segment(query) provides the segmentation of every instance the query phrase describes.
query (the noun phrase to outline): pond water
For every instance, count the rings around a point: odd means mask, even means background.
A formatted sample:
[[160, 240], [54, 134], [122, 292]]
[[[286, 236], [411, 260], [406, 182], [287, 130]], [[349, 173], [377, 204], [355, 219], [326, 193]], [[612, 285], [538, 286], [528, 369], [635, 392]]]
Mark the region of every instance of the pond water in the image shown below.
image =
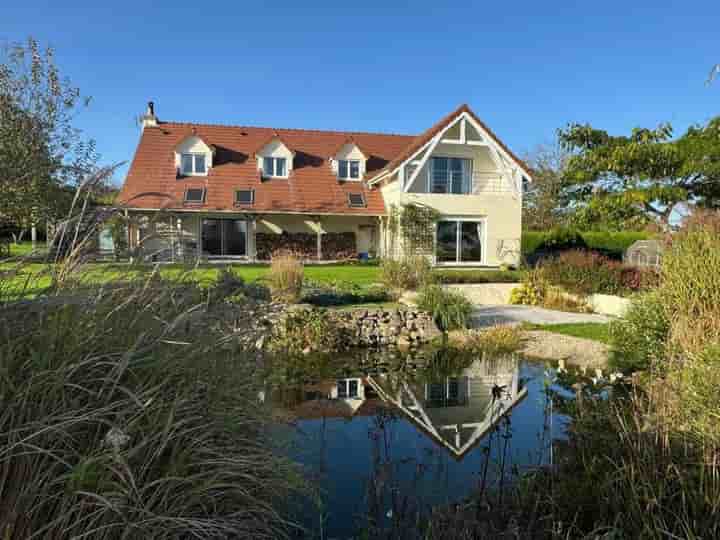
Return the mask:
[[300, 518], [312, 538], [351, 538], [370, 523], [381, 529], [399, 516], [428, 512], [433, 506], [457, 503], [478, 492], [503, 487], [524, 470], [551, 462], [551, 440], [562, 438], [568, 418], [554, 411], [548, 390], [563, 391], [555, 385], [555, 369], [515, 356], [490, 359], [453, 355], [442, 349], [405, 355], [360, 351], [341, 358], [311, 357], [297, 361], [276, 361], [267, 375], [267, 400], [282, 420], [277, 425], [276, 438], [282, 440], [289, 455], [302, 466], [315, 492], [314, 502], [306, 504]]

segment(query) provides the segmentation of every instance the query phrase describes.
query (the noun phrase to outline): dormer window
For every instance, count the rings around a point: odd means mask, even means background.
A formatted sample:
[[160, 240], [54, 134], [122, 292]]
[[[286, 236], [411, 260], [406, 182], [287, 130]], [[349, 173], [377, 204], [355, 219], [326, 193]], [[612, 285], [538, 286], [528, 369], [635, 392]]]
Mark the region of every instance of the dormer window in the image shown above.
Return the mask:
[[360, 160], [338, 160], [338, 178], [346, 180], [360, 180]]
[[287, 160], [283, 157], [263, 157], [263, 175], [266, 177], [287, 177]]
[[204, 175], [207, 173], [206, 160], [205, 154], [189, 153], [183, 153], [181, 156], [181, 173], [186, 176], [193, 175]]

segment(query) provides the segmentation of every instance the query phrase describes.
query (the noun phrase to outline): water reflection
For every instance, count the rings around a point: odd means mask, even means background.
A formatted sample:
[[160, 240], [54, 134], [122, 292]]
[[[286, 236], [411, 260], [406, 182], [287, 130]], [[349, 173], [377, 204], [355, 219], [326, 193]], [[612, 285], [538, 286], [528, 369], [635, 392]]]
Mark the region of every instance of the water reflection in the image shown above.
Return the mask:
[[266, 372], [266, 395], [287, 428], [292, 443], [291, 456], [306, 467], [308, 476], [318, 488], [317, 507], [308, 510], [305, 522], [316, 534], [350, 537], [360, 530], [386, 530], [429, 510], [433, 506], [457, 502], [471, 494], [498, 486], [524, 467], [547, 463], [549, 441], [562, 430], [562, 418], [552, 419], [544, 367], [512, 356], [491, 359], [471, 357], [449, 349], [419, 351], [411, 357], [361, 351], [343, 358], [315, 357], [278, 360]]
[[520, 387], [518, 357], [506, 357], [493, 360], [476, 360], [456, 375], [443, 377], [438, 380], [413, 380], [393, 374], [382, 373], [376, 376], [368, 376], [365, 381], [385, 403], [391, 404], [401, 411], [423, 431], [427, 436], [460, 459], [501, 419], [503, 414], [508, 411], [527, 395], [527, 389]]

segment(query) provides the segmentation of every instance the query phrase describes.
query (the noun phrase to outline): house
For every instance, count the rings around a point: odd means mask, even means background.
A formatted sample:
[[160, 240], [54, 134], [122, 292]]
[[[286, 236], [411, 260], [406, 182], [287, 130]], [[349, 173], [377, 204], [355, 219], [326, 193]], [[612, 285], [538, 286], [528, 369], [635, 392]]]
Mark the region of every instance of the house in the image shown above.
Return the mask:
[[[146, 257], [158, 260], [179, 257], [213, 259], [266, 260], [277, 250], [289, 249], [309, 260], [335, 260], [353, 258], [363, 254], [395, 258], [418, 250], [429, 255], [435, 264], [489, 266], [518, 263], [520, 251], [522, 183], [531, 179], [530, 169], [515, 156], [465, 104], [418, 136], [370, 133], [214, 125], [159, 121], [151, 102], [143, 119], [142, 135], [119, 198], [131, 219], [128, 231], [130, 247], [141, 248]], [[405, 230], [397, 225], [397, 216], [411, 206], [431, 208], [436, 219], [426, 227], [430, 242], [423, 246], [411, 245]]]

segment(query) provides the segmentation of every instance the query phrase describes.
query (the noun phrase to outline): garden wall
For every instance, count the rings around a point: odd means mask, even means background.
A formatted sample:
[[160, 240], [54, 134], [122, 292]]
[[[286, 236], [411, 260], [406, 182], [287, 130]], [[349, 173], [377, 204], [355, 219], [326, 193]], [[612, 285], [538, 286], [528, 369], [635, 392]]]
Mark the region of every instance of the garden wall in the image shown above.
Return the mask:
[[480, 284], [453, 284], [443, 285], [443, 288], [461, 293], [474, 304], [479, 305], [505, 305], [510, 303], [510, 296], [513, 289], [521, 285], [520, 283], [482, 283]]

